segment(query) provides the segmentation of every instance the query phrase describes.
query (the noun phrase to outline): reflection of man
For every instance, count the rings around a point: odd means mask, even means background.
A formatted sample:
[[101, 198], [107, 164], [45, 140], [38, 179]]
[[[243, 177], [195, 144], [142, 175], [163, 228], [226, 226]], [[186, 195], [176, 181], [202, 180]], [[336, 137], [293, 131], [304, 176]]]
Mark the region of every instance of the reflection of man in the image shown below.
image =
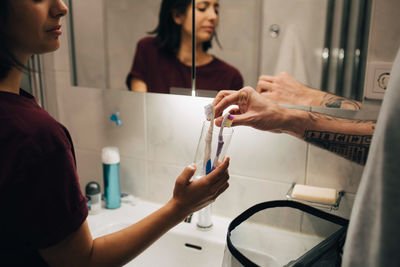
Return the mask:
[[[358, 190], [351, 217], [344, 251], [343, 266], [400, 266], [400, 197], [400, 105], [400, 49], [392, 70], [391, 78], [381, 109], [368, 158]], [[233, 104], [239, 105], [230, 112], [236, 116], [233, 120], [233, 126], [240, 125], [247, 125], [258, 129], [276, 132], [284, 132], [298, 137], [362, 164], [366, 162], [366, 156], [370, 146], [371, 138], [375, 128], [375, 123], [366, 121], [358, 121], [341, 119], [316, 113], [289, 109], [279, 106], [269, 99], [260, 95], [251, 88], [244, 88], [237, 92], [227, 91], [220, 92], [214, 101], [216, 116], [220, 116], [216, 122], [219, 126], [222, 121], [221, 113], [224, 109]]]
[[360, 102], [342, 97], [331, 94], [305, 86], [299, 82], [293, 77], [287, 73], [283, 72], [275, 76], [270, 76], [264, 75], [260, 76], [257, 86], [257, 92], [264, 93], [267, 98], [274, 100], [280, 103], [287, 104], [307, 106], [319, 106], [331, 108], [337, 108], [355, 110], [359, 110], [361, 106]]

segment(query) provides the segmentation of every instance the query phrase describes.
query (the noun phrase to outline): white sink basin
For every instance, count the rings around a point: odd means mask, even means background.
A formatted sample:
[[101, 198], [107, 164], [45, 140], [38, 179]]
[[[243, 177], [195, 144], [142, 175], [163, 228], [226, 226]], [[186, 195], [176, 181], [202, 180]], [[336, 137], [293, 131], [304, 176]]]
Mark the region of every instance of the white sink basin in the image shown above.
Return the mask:
[[[216, 266], [220, 267], [222, 263], [224, 253], [227, 228], [229, 223], [229, 219], [217, 217], [213, 217], [213, 227], [207, 231], [202, 231], [195, 226], [196, 219], [194, 215], [191, 223], [182, 222], [167, 233], [141, 254], [126, 265], [124, 266], [141, 266], [145, 267], [158, 266], [174, 267], [187, 266], [200, 267], [209, 266], [211, 267]], [[93, 238], [105, 235], [122, 229], [138, 221], [160, 207], [160, 205], [143, 201], [139, 201], [136, 205], [122, 204], [121, 208], [114, 210], [102, 210], [99, 214], [93, 215], [89, 215], [88, 222]]]
[[[205, 267], [222, 266], [226, 244], [226, 233], [231, 219], [213, 216], [213, 227], [207, 231], [201, 230], [196, 226], [196, 214], [194, 214], [191, 223], [182, 222], [173, 228], [140, 255], [124, 266], [150, 267], [154, 266], [179, 267]], [[263, 225], [249, 223], [238, 233], [232, 232], [232, 241], [239, 240], [241, 244], [234, 244], [243, 254], [261, 266], [275, 267], [284, 265], [301, 255], [321, 241], [322, 238]], [[105, 235], [122, 229], [138, 221], [157, 209], [162, 205], [140, 201], [134, 205], [122, 203], [121, 208], [114, 210], [103, 209], [98, 215], [89, 215], [88, 222], [93, 238]]]

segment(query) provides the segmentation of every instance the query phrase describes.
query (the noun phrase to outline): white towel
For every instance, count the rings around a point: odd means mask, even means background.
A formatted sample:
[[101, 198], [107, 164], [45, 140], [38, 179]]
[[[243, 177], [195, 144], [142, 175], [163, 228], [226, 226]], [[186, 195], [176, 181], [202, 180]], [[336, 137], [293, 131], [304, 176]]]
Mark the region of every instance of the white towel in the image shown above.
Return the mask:
[[293, 76], [299, 81], [304, 84], [309, 84], [309, 80], [306, 67], [304, 49], [303, 45], [296, 29], [295, 25], [288, 25], [284, 34], [281, 44], [278, 57], [277, 62], [275, 69], [275, 74], [282, 72], [287, 72]]

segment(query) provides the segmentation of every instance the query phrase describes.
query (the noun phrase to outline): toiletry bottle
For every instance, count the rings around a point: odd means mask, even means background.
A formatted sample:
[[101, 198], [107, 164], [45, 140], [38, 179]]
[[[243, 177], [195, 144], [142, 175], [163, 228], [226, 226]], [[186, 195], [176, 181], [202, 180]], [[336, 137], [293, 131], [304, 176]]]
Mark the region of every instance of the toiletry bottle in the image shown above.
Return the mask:
[[106, 207], [108, 209], [114, 209], [119, 208], [121, 204], [120, 181], [119, 173], [120, 157], [118, 148], [114, 147], [103, 147], [102, 152], [103, 172], [104, 188]]
[[90, 201], [91, 202], [90, 209], [90, 213], [93, 214], [97, 214], [101, 209], [101, 194], [100, 185], [96, 182], [92, 182], [94, 181], [87, 183], [85, 190], [86, 196]]

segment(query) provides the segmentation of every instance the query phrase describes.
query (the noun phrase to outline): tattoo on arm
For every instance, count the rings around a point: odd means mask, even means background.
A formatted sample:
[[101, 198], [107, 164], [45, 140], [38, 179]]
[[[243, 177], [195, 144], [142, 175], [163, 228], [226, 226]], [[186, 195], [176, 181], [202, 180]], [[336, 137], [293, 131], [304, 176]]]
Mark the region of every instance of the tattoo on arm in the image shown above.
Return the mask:
[[372, 135], [356, 135], [336, 133], [320, 131], [306, 130], [304, 136], [304, 140], [312, 144], [330, 151], [365, 166], [372, 138]]
[[338, 96], [327, 93], [326, 93], [323, 98], [320, 104], [322, 106], [330, 108], [343, 108], [345, 105], [347, 109], [359, 110], [361, 108], [359, 102], [353, 100]]
[[313, 112], [309, 112], [308, 115], [310, 119], [310, 120], [314, 121], [314, 122], [323, 120], [328, 121], [336, 121], [341, 123], [356, 124], [363, 124], [370, 128], [372, 131], [373, 133], [374, 129], [375, 131], [376, 121], [370, 120], [363, 120], [349, 119], [339, 118], [332, 116], [324, 114]]

